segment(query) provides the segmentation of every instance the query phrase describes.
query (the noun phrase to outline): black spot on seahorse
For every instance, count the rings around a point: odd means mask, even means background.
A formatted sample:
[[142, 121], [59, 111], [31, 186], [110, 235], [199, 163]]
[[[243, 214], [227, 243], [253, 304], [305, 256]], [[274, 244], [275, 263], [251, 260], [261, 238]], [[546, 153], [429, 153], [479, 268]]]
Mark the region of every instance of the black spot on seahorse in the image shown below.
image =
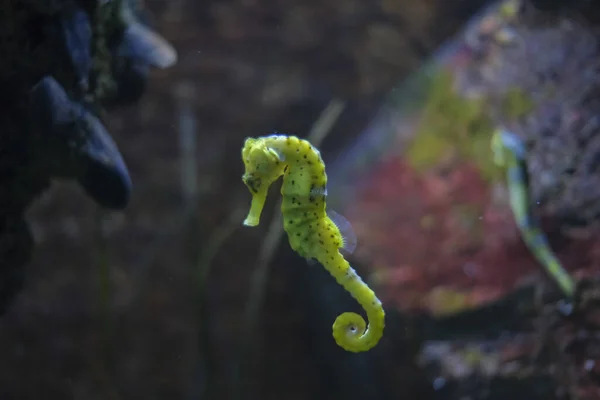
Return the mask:
[[254, 193], [258, 193], [258, 189], [261, 185], [262, 183], [262, 179], [258, 177], [250, 177], [245, 179], [245, 182], [250, 188]]

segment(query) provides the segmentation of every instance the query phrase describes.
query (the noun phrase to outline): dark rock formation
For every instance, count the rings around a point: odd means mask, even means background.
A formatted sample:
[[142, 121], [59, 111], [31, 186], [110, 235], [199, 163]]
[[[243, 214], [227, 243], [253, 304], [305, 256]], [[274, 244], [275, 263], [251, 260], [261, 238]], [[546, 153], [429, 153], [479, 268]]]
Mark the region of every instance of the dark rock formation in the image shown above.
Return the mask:
[[4, 2], [0, 20], [0, 83], [2, 87], [0, 121], [0, 240], [7, 244], [0, 249], [0, 308], [4, 311], [23, 283], [23, 275], [19, 270], [29, 257], [26, 253], [34, 250], [24, 216], [30, 204], [46, 190], [54, 179], [75, 179], [100, 206], [112, 209], [122, 209], [127, 206], [132, 187], [127, 168], [116, 145], [101, 121], [104, 108], [136, 102], [143, 93], [149, 67], [167, 68], [175, 63], [176, 55], [172, 47], [138, 19], [138, 6], [136, 0], [82, 1], [69, 0], [59, 1], [15, 0]]

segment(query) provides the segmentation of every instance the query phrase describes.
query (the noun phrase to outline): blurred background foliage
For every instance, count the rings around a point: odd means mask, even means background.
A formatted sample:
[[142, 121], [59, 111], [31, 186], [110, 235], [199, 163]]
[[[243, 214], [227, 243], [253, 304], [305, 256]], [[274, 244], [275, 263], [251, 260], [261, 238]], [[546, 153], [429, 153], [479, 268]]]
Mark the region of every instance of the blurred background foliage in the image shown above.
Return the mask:
[[[320, 269], [305, 265], [277, 235], [267, 236], [276, 201], [271, 200], [260, 227], [242, 230], [241, 223], [250, 198], [241, 181], [240, 149], [244, 138], [278, 131], [306, 136], [325, 111], [337, 114], [321, 145], [326, 162], [333, 159], [361, 133], [398, 82], [416, 70], [486, 3], [482, 0], [234, 0], [230, 1], [146, 0], [150, 23], [178, 50], [178, 64], [168, 69], [151, 71], [146, 90], [139, 102], [110, 111], [103, 119], [125, 158], [134, 187], [125, 211], [103, 211], [72, 182], [57, 182], [35, 202], [27, 214], [36, 246], [31, 263], [26, 266], [26, 285], [0, 323], [0, 399], [422, 399], [438, 397], [440, 385], [415, 364], [421, 339], [410, 333], [415, 326], [391, 320], [387, 338], [372, 353], [357, 355], [347, 354], [332, 343], [330, 328], [336, 314], [356, 305]], [[422, 150], [411, 153], [416, 164], [426, 163], [441, 148], [438, 139], [423, 134]], [[466, 349], [458, 366], [484, 363], [484, 352], [479, 347]], [[491, 386], [471, 388], [478, 398], [502, 398], [503, 386]], [[469, 323], [451, 322], [443, 328], [453, 332], [465, 330]], [[530, 378], [528, 391], [547, 386], [547, 381]], [[516, 101], [507, 112], [516, 113], [527, 105]], [[548, 13], [563, 12], [560, 1], [550, 8]], [[478, 325], [494, 323], [488, 314]], [[357, 265], [361, 274], [369, 267]]]

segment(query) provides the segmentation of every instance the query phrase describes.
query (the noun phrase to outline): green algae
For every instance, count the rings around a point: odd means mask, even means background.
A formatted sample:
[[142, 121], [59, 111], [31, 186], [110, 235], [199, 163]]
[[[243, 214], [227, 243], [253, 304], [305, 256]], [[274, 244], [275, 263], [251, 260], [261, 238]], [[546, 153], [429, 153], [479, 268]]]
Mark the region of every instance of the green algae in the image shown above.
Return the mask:
[[483, 99], [469, 99], [459, 95], [453, 88], [454, 79], [450, 71], [441, 70], [432, 76], [427, 92], [427, 100], [424, 105], [414, 138], [410, 144], [406, 154], [408, 162], [418, 170], [423, 171], [436, 166], [445, 158], [452, 155], [457, 155], [460, 159], [475, 162], [485, 179], [496, 179], [501, 177], [501, 172], [493, 162], [490, 146], [490, 141], [494, 126], [487, 112], [487, 102]]
[[[426, 80], [419, 80], [425, 89], [417, 102], [422, 105], [415, 135], [406, 152], [406, 159], [416, 170], [423, 171], [436, 167], [445, 160], [459, 160], [473, 163], [477, 166], [483, 178], [488, 181], [498, 181], [504, 178], [503, 171], [493, 161], [490, 142], [495, 126], [490, 115], [494, 115], [504, 121], [514, 121], [529, 115], [535, 108], [534, 100], [520, 87], [509, 87], [497, 98], [493, 99], [484, 94], [475, 98], [468, 98], [456, 91], [454, 86], [455, 80], [452, 72], [442, 67], [429, 69]], [[505, 0], [497, 11], [499, 17], [506, 20], [514, 19], [518, 13], [521, 4], [521, 0]]]
[[93, 23], [94, 25], [92, 45], [93, 53], [92, 68], [90, 76], [91, 89], [89, 93], [94, 100], [101, 100], [110, 97], [116, 91], [116, 83], [112, 75], [111, 66], [112, 57], [109, 51], [109, 38], [114, 37], [117, 32], [124, 30], [124, 22], [122, 19], [120, 10], [123, 6], [123, 0], [115, 0], [115, 1], [104, 3], [99, 2], [93, 14]]
[[498, 9], [498, 13], [500, 17], [506, 20], [512, 20], [518, 15], [520, 7], [522, 6], [522, 0], [507, 0], [500, 4]]
[[[472, 162], [477, 166], [485, 180], [496, 181], [503, 179], [503, 171], [494, 164], [490, 144], [495, 125], [490, 116], [491, 105], [486, 97], [467, 98], [459, 94], [454, 88], [454, 77], [450, 71], [441, 69], [431, 76], [426, 88], [427, 94], [416, 130], [415, 135], [406, 152], [407, 161], [420, 172], [436, 167], [443, 160], [454, 157], [463, 161]], [[519, 87], [508, 88], [500, 100], [499, 112], [504, 120], [515, 120], [527, 115], [535, 108], [532, 99]]]
[[528, 96], [522, 88], [512, 87], [507, 90], [503, 99], [501, 108], [502, 110], [503, 116], [510, 120], [513, 120], [521, 118], [533, 111], [534, 107], [534, 103], [530, 96]]

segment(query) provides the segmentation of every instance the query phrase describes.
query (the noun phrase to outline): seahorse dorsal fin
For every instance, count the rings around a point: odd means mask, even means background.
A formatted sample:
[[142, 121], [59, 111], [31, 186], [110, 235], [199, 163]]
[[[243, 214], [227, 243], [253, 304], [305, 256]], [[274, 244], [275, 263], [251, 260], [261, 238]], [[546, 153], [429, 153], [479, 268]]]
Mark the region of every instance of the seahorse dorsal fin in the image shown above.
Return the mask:
[[357, 238], [351, 225], [349, 221], [344, 217], [336, 212], [332, 210], [328, 210], [327, 213], [329, 217], [338, 228], [342, 236], [343, 240], [343, 244], [341, 248], [345, 253], [352, 254], [356, 248], [357, 242]]

